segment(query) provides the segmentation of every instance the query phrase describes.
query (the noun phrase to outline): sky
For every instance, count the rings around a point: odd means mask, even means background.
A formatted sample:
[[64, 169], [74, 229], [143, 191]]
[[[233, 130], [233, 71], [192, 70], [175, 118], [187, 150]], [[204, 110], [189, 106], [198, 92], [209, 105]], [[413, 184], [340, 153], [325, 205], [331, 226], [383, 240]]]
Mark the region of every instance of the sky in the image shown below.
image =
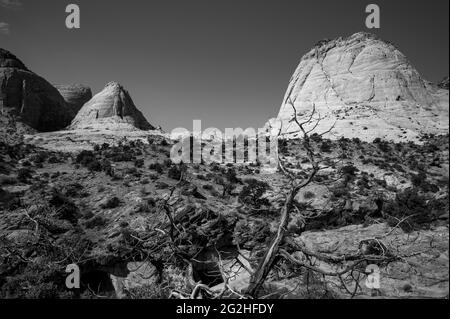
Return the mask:
[[[222, 130], [227, 127], [260, 128], [270, 118], [276, 117], [290, 78], [302, 56], [320, 40], [347, 36], [360, 31], [372, 32], [395, 44], [427, 80], [437, 82], [449, 74], [449, 0], [416, 1], [406, 0], [343, 0], [156, 0], [135, 0], [119, 1], [97, 0], [0, 0], [0, 47], [9, 50], [25, 63], [27, 67], [54, 84], [82, 83], [91, 87], [95, 95], [110, 81], [120, 82], [130, 93], [136, 105], [153, 125], [161, 125], [167, 132], [177, 127], [192, 129], [193, 119], [201, 119], [203, 128], [216, 127]], [[365, 22], [366, 17], [365, 8], [370, 3], [377, 3], [381, 10], [381, 29], [366, 29]], [[81, 28], [68, 30], [65, 25], [66, 16], [65, 7], [71, 3], [79, 5], [81, 13]]]

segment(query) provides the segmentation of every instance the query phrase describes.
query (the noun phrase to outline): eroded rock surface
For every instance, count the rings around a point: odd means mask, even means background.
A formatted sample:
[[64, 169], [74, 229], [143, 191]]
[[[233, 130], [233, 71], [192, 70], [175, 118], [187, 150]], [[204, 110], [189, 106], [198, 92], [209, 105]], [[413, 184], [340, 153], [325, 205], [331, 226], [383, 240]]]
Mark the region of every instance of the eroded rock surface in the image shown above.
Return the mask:
[[147, 121], [141, 112], [137, 109], [128, 92], [117, 82], [109, 82], [101, 92], [97, 94], [88, 102], [83, 106], [71, 124], [71, 129], [79, 129], [102, 128], [108, 127], [114, 129], [120, 126], [135, 128], [143, 130], [148, 130], [155, 129]]
[[0, 117], [12, 117], [16, 120], [30, 127], [39, 131], [53, 131], [61, 129], [68, 125], [75, 114], [67, 107], [63, 98], [56, 88], [54, 87], [43, 78], [28, 70], [22, 62], [12, 54], [4, 49], [0, 49]]
[[[290, 121], [295, 112], [300, 116], [309, 115], [315, 106], [316, 114], [315, 119], [321, 119], [315, 131], [319, 133], [327, 131], [336, 123], [328, 137], [333, 138], [346, 137], [350, 138], [357, 137], [371, 142], [376, 137], [397, 141], [415, 140], [423, 133], [445, 134], [448, 130], [449, 112], [449, 92], [440, 87], [424, 80], [403, 54], [393, 44], [382, 41], [374, 35], [366, 33], [357, 33], [349, 37], [320, 41], [311, 51], [304, 55], [291, 79], [278, 116], [282, 120], [284, 132], [293, 132], [299, 129]], [[315, 124], [314, 120], [310, 128]]]
[[67, 104], [72, 110], [76, 114], [82, 107], [82, 106], [92, 98], [92, 93], [91, 89], [87, 86], [80, 84], [75, 84], [71, 85], [55, 85], [55, 86], [63, 97]]

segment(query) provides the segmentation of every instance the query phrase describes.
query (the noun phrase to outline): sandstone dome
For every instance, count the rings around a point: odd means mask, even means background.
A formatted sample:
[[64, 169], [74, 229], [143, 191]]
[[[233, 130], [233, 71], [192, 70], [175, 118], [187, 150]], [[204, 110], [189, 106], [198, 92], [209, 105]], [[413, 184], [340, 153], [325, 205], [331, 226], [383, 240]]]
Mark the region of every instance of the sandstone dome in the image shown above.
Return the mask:
[[21, 61], [7, 50], [0, 49], [0, 115], [3, 119], [7, 117], [39, 131], [54, 131], [63, 128], [68, 125], [75, 115], [67, 106], [63, 98], [55, 87], [41, 77], [28, 70]]
[[147, 122], [144, 116], [135, 106], [128, 92], [117, 82], [109, 82], [101, 92], [97, 94], [82, 107], [75, 118], [70, 125], [70, 129], [90, 129], [94, 128], [103, 129], [130, 129], [151, 130], [155, 128]]
[[293, 132], [298, 129], [291, 120], [295, 109], [299, 116], [309, 115], [315, 107], [316, 117], [321, 119], [314, 132], [321, 133], [333, 128], [327, 138], [339, 138], [343, 136], [349, 138], [357, 137], [370, 142], [375, 138], [398, 141], [417, 140], [423, 133], [443, 134], [448, 133], [449, 117], [449, 91], [424, 80], [403, 54], [393, 44], [380, 40], [377, 36], [367, 33], [357, 33], [349, 37], [320, 41], [313, 49], [303, 56], [291, 79], [278, 115], [284, 133], [290, 133], [290, 137], [302, 136]]
[[80, 110], [82, 106], [92, 98], [92, 93], [91, 89], [87, 86], [80, 84], [65, 85], [55, 84], [55, 86], [66, 102], [67, 106], [71, 108], [72, 111], [76, 114]]

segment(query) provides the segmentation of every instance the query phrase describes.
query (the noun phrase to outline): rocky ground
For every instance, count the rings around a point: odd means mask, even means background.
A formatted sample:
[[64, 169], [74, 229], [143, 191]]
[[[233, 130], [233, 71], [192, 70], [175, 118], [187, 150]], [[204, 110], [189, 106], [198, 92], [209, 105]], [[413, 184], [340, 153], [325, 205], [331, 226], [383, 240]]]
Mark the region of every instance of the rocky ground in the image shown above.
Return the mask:
[[[268, 173], [258, 165], [173, 165], [169, 158], [171, 142], [162, 135], [147, 134], [130, 138], [93, 131], [84, 138], [75, 132], [64, 132], [29, 135], [23, 140], [4, 140], [0, 145], [0, 296], [5, 298], [58, 298], [73, 297], [166, 298], [175, 292], [191, 293], [192, 281], [204, 283], [214, 291], [222, 291], [224, 272], [229, 279], [227, 283], [236, 292], [226, 297], [235, 298], [245, 293], [251, 273], [256, 267], [276, 229], [287, 188], [287, 178], [279, 172]], [[376, 140], [370, 143], [355, 139], [327, 140], [313, 135], [313, 145], [323, 168], [313, 182], [297, 196], [288, 229], [292, 244], [302, 248], [288, 253], [306, 266], [294, 266], [281, 259], [270, 274], [260, 297], [291, 298], [379, 298], [448, 297], [448, 214], [448, 136], [422, 136], [422, 145]], [[377, 290], [369, 289], [364, 285], [366, 260], [344, 277], [329, 275], [352, 265], [352, 260], [338, 260], [343, 256], [368, 253], [365, 243], [373, 250], [369, 253], [380, 257], [381, 287]], [[280, 142], [280, 151], [290, 169], [301, 175], [308, 170], [306, 154], [298, 140]], [[74, 262], [81, 267], [82, 288], [75, 292], [65, 289], [65, 266]]]

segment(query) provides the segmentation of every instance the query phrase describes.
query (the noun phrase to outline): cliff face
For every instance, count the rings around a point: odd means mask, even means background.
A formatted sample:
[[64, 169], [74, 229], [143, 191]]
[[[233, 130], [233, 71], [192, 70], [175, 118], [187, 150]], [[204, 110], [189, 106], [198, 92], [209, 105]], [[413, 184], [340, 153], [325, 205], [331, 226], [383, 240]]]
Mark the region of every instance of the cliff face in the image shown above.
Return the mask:
[[135, 128], [143, 130], [150, 130], [154, 127], [149, 124], [141, 112], [135, 106], [128, 92], [119, 84], [115, 82], [111, 82], [99, 93], [97, 94], [81, 108], [70, 127], [73, 129], [100, 128], [107, 128], [111, 129], [122, 128]]
[[[297, 129], [291, 120], [295, 111], [300, 115], [309, 115], [315, 107], [316, 117], [321, 119], [314, 132], [320, 133], [328, 130], [335, 125], [328, 137], [333, 138], [346, 137], [351, 138], [356, 137], [370, 141], [377, 137], [397, 141], [414, 140], [424, 133], [448, 133], [449, 96], [448, 91], [424, 80], [403, 54], [391, 44], [382, 41], [372, 34], [358, 33], [346, 38], [320, 41], [311, 51], [304, 55], [291, 79], [278, 116], [282, 120], [284, 132], [293, 132]], [[314, 128], [315, 120], [310, 127]]]
[[72, 85], [55, 85], [55, 86], [64, 99], [68, 107], [70, 107], [72, 111], [76, 114], [82, 107], [82, 106], [92, 98], [92, 92], [90, 88], [84, 85], [78, 84]]
[[54, 87], [43, 78], [28, 70], [23, 63], [8, 51], [0, 49], [0, 115], [3, 117], [8, 117], [39, 131], [53, 131], [61, 129], [69, 124], [75, 113], [68, 108], [63, 98], [55, 87]]

